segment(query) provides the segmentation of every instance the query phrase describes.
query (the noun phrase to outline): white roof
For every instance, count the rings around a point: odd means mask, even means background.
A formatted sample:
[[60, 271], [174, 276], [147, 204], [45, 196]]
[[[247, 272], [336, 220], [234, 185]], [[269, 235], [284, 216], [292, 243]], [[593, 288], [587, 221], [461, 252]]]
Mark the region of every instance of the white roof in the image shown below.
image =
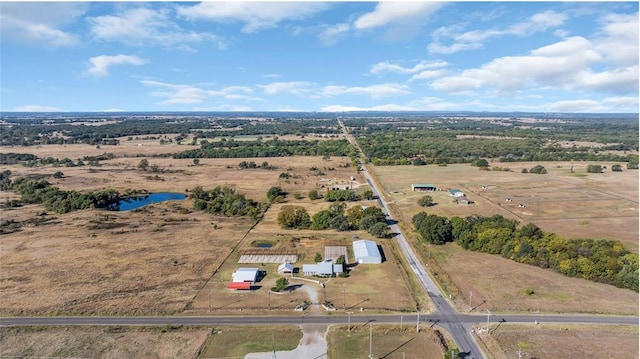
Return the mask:
[[373, 259], [379, 263], [381, 262], [382, 258], [377, 245], [376, 242], [369, 240], [359, 240], [353, 242], [354, 255], [357, 262], [364, 258]]
[[238, 268], [232, 275], [232, 281], [235, 282], [255, 282], [256, 279], [258, 274], [258, 268]]
[[288, 262], [280, 264], [277, 270], [278, 272], [287, 271], [293, 271], [294, 267], [291, 263]]

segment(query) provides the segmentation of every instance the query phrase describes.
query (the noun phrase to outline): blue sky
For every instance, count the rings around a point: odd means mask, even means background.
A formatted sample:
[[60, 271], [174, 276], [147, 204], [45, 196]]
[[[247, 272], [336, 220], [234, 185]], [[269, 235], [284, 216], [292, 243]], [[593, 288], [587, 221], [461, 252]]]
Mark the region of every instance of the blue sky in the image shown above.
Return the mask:
[[34, 3], [1, 2], [0, 111], [338, 111], [361, 110], [596, 112], [638, 112], [638, 2], [381, 2], [202, 2], [56, 2]]

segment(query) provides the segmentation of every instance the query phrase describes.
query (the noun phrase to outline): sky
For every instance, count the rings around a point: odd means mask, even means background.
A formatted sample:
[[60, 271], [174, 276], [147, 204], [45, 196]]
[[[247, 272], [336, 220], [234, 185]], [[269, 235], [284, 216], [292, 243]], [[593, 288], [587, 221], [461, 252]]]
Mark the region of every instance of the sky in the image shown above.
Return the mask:
[[639, 63], [638, 2], [305, 2], [1, 2], [0, 7], [0, 111], [50, 112], [103, 111], [421, 111], [638, 112]]

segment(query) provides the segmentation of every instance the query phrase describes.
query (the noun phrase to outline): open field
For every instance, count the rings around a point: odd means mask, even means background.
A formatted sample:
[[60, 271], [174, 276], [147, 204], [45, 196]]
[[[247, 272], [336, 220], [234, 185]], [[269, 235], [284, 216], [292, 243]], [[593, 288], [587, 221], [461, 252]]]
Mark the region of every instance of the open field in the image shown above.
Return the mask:
[[[354, 262], [351, 246], [354, 237], [371, 238], [366, 232], [358, 231], [347, 232], [302, 230], [282, 230], [275, 220], [282, 204], [274, 204], [266, 213], [263, 220], [252, 230], [211, 279], [196, 298], [190, 308], [197, 310], [208, 310], [211, 299], [211, 310], [218, 312], [254, 310], [264, 312], [290, 311], [297, 305], [307, 300], [313, 304], [310, 309], [313, 312], [323, 311], [319, 305], [326, 300], [332, 303], [340, 310], [358, 310], [395, 311], [402, 310], [415, 311], [416, 305], [406, 284], [406, 275], [399, 266], [392, 251], [393, 242], [388, 240], [376, 240], [382, 247], [387, 260], [379, 265], [359, 265], [351, 267], [349, 277], [322, 278], [304, 277], [300, 272], [294, 277], [286, 276], [296, 289], [291, 292], [269, 294], [268, 290], [275, 285], [277, 279], [282, 276], [277, 273], [278, 264], [265, 263], [256, 265], [261, 270], [266, 271], [266, 275], [256, 286], [256, 290], [249, 291], [227, 291], [226, 284], [237, 267], [257, 267], [253, 264], [237, 264], [241, 251], [254, 248], [251, 243], [269, 243], [273, 246], [260, 252], [281, 251], [298, 253], [298, 261], [293, 265], [300, 271], [303, 263], [312, 263], [316, 253], [324, 254], [324, 246], [346, 246], [350, 256], [346, 263]], [[327, 208], [330, 204], [321, 200], [305, 204], [311, 215], [318, 210]], [[325, 283], [325, 287], [321, 288], [320, 281]]]
[[[144, 314], [181, 312], [188, 302], [227, 256], [251, 225], [247, 219], [217, 219], [204, 213], [183, 213], [183, 206], [190, 207], [187, 203], [168, 202], [129, 212], [79, 211], [61, 215], [51, 215], [49, 224], [23, 227], [21, 231], [0, 237], [2, 247], [0, 265], [0, 311], [4, 314], [43, 314], [47, 313], [102, 314]], [[37, 212], [36, 206], [27, 206], [19, 211]]]
[[[495, 359], [514, 359], [519, 358], [517, 352], [521, 351], [523, 358], [569, 358], [573, 357], [598, 359], [603, 358], [638, 358], [638, 326], [576, 325], [556, 325], [552, 324], [526, 325], [506, 324], [501, 325], [497, 330], [490, 335], [486, 334], [479, 334], [480, 341], [490, 354], [488, 358]], [[497, 327], [493, 324], [492, 330]]]
[[[373, 324], [371, 337], [373, 358], [399, 359], [403, 358], [414, 359], [442, 359], [446, 349], [442, 344], [448, 345], [449, 341], [441, 332], [422, 327], [420, 332], [416, 334], [415, 324], [405, 323], [402, 329], [398, 326]], [[328, 352], [329, 358], [368, 358], [369, 350], [369, 325], [363, 324], [357, 326], [353, 326], [350, 333], [345, 326], [332, 326], [327, 334]]]
[[191, 328], [135, 328], [101, 327], [6, 327], [0, 329], [0, 357], [15, 358], [107, 358], [111, 359], [144, 358], [172, 359], [177, 358], [194, 358], [209, 336], [209, 329]]
[[[444, 246], [431, 246], [431, 255], [437, 260], [438, 264], [452, 279], [459, 291], [455, 299], [455, 303], [461, 312], [467, 312], [471, 307], [476, 308], [474, 312], [489, 310], [493, 312], [528, 312], [567, 313], [598, 313], [638, 315], [638, 293], [631, 290], [619, 288], [582, 279], [568, 277], [554, 271], [520, 263], [503, 258], [501, 256], [465, 250], [454, 244], [448, 244]], [[524, 292], [528, 287], [535, 292], [529, 295]], [[472, 301], [469, 307], [470, 292], [472, 292]]]
[[[532, 221], [548, 231], [557, 225], [559, 234], [570, 238], [587, 237], [619, 239], [633, 251], [638, 251], [637, 236], [637, 172], [593, 174], [576, 177], [562, 164], [545, 164], [550, 173], [546, 175], [520, 174], [518, 168], [531, 168], [534, 164], [508, 164], [515, 172], [487, 172], [468, 165], [432, 166], [374, 167], [385, 189], [385, 196], [390, 199], [404, 221], [410, 226], [412, 216], [420, 210], [447, 216], [488, 215], [498, 214], [522, 220], [524, 211], [531, 213]], [[446, 273], [454, 285], [449, 291], [456, 297], [456, 306], [463, 311], [469, 310], [469, 298], [472, 291], [474, 308], [484, 300], [488, 301], [477, 310], [489, 309], [498, 311], [586, 312], [628, 314], [638, 314], [638, 296], [635, 292], [585, 280], [567, 277], [552, 271], [514, 262], [498, 256], [464, 250], [453, 244], [443, 246], [431, 246], [431, 253], [442, 271]], [[411, 183], [432, 183], [442, 189], [459, 188], [477, 203], [469, 206], [463, 206], [452, 203], [452, 199], [445, 191], [427, 192], [411, 192]], [[581, 193], [588, 199], [580, 200], [583, 206], [571, 206], [575, 213], [564, 213], [562, 204], [572, 198], [560, 190], [555, 196], [551, 189], [561, 185], [571, 194]], [[515, 200], [519, 197], [527, 200], [527, 206], [519, 212], [503, 200], [506, 193]], [[417, 206], [416, 200], [426, 194], [431, 195], [438, 205], [427, 209]], [[619, 206], [620, 215], [597, 207], [600, 203]], [[550, 207], [558, 218], [540, 222], [535, 218], [549, 216]], [[584, 221], [580, 228], [575, 228], [566, 217], [582, 217], [573, 221]], [[420, 244], [419, 251], [426, 260], [428, 248]], [[528, 296], [523, 292], [529, 287], [536, 293]], [[593, 233], [601, 233], [602, 237], [596, 237]], [[597, 228], [598, 222], [606, 228]], [[575, 183], [573, 187], [566, 183]], [[574, 171], [579, 171], [576, 165]]]
[[215, 328], [204, 346], [199, 358], [243, 358], [246, 354], [260, 352], [266, 352], [271, 351], [275, 348], [276, 351], [287, 350], [292, 350], [297, 347], [302, 336], [300, 328], [292, 326], [250, 327], [242, 326], [237, 327], [231, 326], [226, 327]]
[[[608, 168], [603, 174], [586, 173], [587, 162], [548, 162], [532, 163], [494, 163], [490, 165], [510, 168], [512, 172], [492, 171], [481, 171], [467, 164], [450, 165], [445, 167], [433, 166], [377, 166], [375, 171], [383, 185], [387, 198], [399, 209], [405, 222], [410, 224], [413, 214], [426, 210], [415, 202], [423, 195], [430, 195], [438, 205], [427, 209], [429, 213], [447, 216], [465, 216], [476, 214], [487, 216], [498, 214], [518, 220], [523, 224], [533, 222], [543, 230], [556, 233], [564, 238], [588, 238], [621, 240], [631, 251], [638, 252], [638, 170], [626, 170], [612, 173]], [[475, 203], [469, 206], [456, 204], [446, 191], [451, 188], [460, 189]], [[434, 192], [411, 192], [411, 183], [430, 183], [442, 190]], [[523, 168], [529, 169], [538, 164], [544, 165], [549, 174], [541, 175], [520, 173]], [[597, 163], [609, 168], [613, 163]], [[570, 172], [572, 165], [574, 173]]]
[[[346, 307], [382, 310], [415, 310], [415, 303], [402, 279], [407, 277], [396, 264], [390, 242], [380, 241], [388, 261], [375, 268], [357, 267], [351, 272], [352, 278], [331, 278], [322, 291], [317, 280], [290, 279], [299, 288], [287, 294], [268, 294], [268, 289], [275, 285], [277, 264], [258, 265], [268, 274], [258, 285], [260, 289], [248, 292], [228, 291], [226, 287], [242, 250], [254, 248], [257, 241], [274, 243], [273, 250], [292, 250], [299, 253], [298, 269], [304, 263], [312, 263], [316, 252], [324, 254], [324, 245], [344, 245], [350, 248], [353, 235], [370, 238], [365, 232], [305, 231], [281, 230], [275, 221], [281, 204], [275, 204], [265, 213], [264, 220], [251, 230], [252, 220], [213, 216], [192, 210], [191, 200], [157, 204], [129, 212], [79, 211], [61, 215], [50, 213], [41, 217], [42, 206], [32, 205], [2, 211], [3, 218], [18, 221], [30, 221], [17, 231], [0, 237], [0, 284], [2, 303], [0, 310], [5, 314], [31, 314], [60, 313], [143, 314], [213, 311], [220, 313], [251, 309], [261, 312], [269, 309], [269, 299], [273, 310], [289, 310], [305, 300], [318, 304], [326, 299], [342, 309]], [[81, 191], [143, 189], [153, 192], [161, 191], [182, 192], [200, 185], [206, 190], [219, 185], [231, 185], [239, 192], [259, 202], [266, 202], [266, 191], [272, 186], [279, 186], [289, 193], [286, 204], [302, 204], [312, 214], [330, 205], [322, 200], [310, 201], [306, 196], [311, 189], [320, 189], [318, 183], [348, 184], [351, 176], [358, 176], [347, 158], [322, 159], [318, 157], [236, 159], [201, 159], [197, 167], [191, 159], [136, 157], [188, 148], [184, 145], [159, 145], [157, 140], [134, 139], [119, 146], [105, 146], [101, 149], [86, 145], [43, 146], [35, 152], [40, 156], [67, 157], [76, 160], [86, 155], [98, 155], [118, 148], [115, 159], [102, 161], [100, 166], [62, 167], [39, 167], [7, 166], [13, 177], [45, 175], [48, 181], [64, 190]], [[238, 169], [238, 163], [244, 161], [267, 162], [276, 169]], [[147, 158], [150, 166], [158, 166], [155, 172], [139, 170], [137, 164]], [[36, 147], [5, 148], [5, 152], [28, 152]], [[376, 294], [382, 291], [396, 295], [393, 302]], [[62, 170], [64, 178], [54, 179], [51, 174]], [[16, 198], [12, 192], [1, 192], [3, 198]], [[290, 179], [278, 178], [281, 172], [291, 173]], [[373, 278], [387, 278], [381, 287]], [[349, 205], [374, 204], [365, 201]], [[352, 186], [358, 188], [357, 177]]]

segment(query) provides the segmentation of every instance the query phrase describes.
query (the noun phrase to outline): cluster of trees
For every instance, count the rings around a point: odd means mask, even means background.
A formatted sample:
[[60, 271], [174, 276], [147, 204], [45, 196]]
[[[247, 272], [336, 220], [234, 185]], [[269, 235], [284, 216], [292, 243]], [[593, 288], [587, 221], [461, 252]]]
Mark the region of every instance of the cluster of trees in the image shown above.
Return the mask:
[[275, 186], [273, 187], [272, 187], [268, 190], [266, 195], [270, 203], [271, 202], [277, 202], [279, 203], [284, 201], [284, 197], [287, 194], [281, 187]]
[[234, 188], [227, 186], [216, 186], [213, 190], [205, 191], [201, 186], [197, 186], [189, 191], [189, 197], [194, 200], [194, 209], [205, 211], [212, 214], [230, 216], [247, 216], [253, 218], [258, 218], [262, 209], [260, 203], [247, 198], [243, 195], [236, 192]]
[[592, 164], [588, 164], [587, 167], [586, 172], [589, 173], [603, 173], [603, 167], [600, 165]]
[[526, 168], [522, 169], [522, 173], [544, 174], [547, 174], [547, 171], [545, 167], [541, 165], [537, 165], [528, 170]]
[[51, 211], [62, 214], [77, 210], [92, 208], [99, 208], [108, 209], [127, 197], [114, 190], [107, 190], [99, 192], [94, 192], [82, 193], [75, 191], [65, 191], [53, 186], [45, 180], [36, 180], [19, 177], [11, 181], [5, 171], [0, 182], [4, 190], [11, 189], [20, 195], [20, 203], [12, 202], [10, 206], [19, 206], [23, 204], [42, 204], [47, 211]]
[[432, 197], [428, 195], [425, 195], [418, 199], [417, 204], [422, 207], [427, 207], [434, 206], [435, 204]]
[[277, 221], [282, 228], [289, 229], [305, 229], [310, 227], [311, 223], [311, 219], [307, 211], [303, 206], [291, 205], [284, 205], [281, 209], [277, 217]]
[[630, 252], [619, 241], [584, 239], [573, 240], [561, 238], [552, 233], [545, 233], [534, 224], [527, 224], [518, 228], [519, 222], [496, 215], [490, 217], [472, 216], [464, 218], [454, 217], [450, 219], [422, 212], [415, 215], [412, 221], [422, 240], [434, 244], [440, 244], [453, 241], [465, 249], [494, 254], [522, 263], [553, 269], [568, 276], [583, 278], [638, 291], [638, 255]]
[[278, 167], [269, 164], [267, 161], [263, 161], [261, 165], [258, 167], [258, 165], [253, 161], [243, 161], [239, 163], [238, 167], [241, 169], [254, 169], [258, 168], [271, 170], [275, 169]]
[[324, 196], [325, 201], [332, 202], [340, 201], [338, 202], [347, 201], [358, 201], [361, 199], [354, 190], [347, 189], [345, 190], [330, 190], [325, 193]]
[[268, 141], [233, 141], [235, 140], [210, 142], [202, 141], [200, 149], [193, 149], [173, 154], [173, 158], [236, 158], [261, 157], [314, 156], [326, 155], [335, 156], [351, 156], [355, 154], [353, 146], [346, 140], [324, 140], [326, 141], [312, 140], [308, 141], [302, 140], [280, 140], [277, 139]]
[[360, 206], [354, 206], [347, 209], [345, 203], [332, 203], [328, 209], [319, 211], [311, 217], [303, 206], [284, 205], [278, 215], [278, 222], [283, 228], [292, 229], [304, 229], [309, 228], [315, 230], [333, 229], [338, 231], [363, 230], [379, 238], [385, 238], [388, 234], [389, 227], [386, 222], [386, 217], [380, 208], [376, 207], [368, 207], [364, 209]]

